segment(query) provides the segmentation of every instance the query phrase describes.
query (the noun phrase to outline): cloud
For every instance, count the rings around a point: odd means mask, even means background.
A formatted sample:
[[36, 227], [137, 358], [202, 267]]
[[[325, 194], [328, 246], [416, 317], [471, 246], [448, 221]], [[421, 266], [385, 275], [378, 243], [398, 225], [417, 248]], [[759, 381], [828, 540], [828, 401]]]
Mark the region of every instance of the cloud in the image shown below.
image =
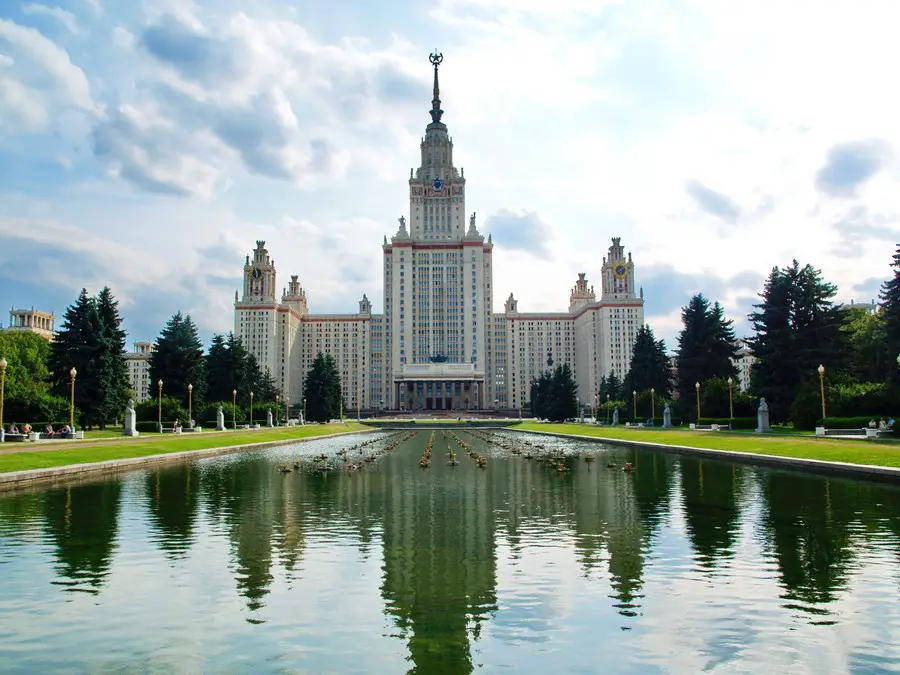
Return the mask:
[[34, 3], [24, 3], [21, 8], [24, 15], [42, 15], [50, 17], [61, 23], [70, 33], [76, 34], [79, 32], [74, 14], [57, 6], [51, 7], [45, 5]]
[[501, 209], [487, 217], [486, 228], [501, 247], [506, 250], [520, 250], [539, 258], [547, 259], [551, 257], [549, 247], [550, 239], [549, 228], [536, 213], [525, 211], [518, 213], [505, 209]]
[[229, 45], [226, 41], [209, 36], [199, 25], [189, 25], [179, 17], [169, 14], [163, 16], [155, 23], [145, 28], [140, 37], [140, 44], [156, 59], [173, 67], [182, 75], [192, 80], [207, 81], [228, 76], [234, 77], [240, 75], [239, 63], [245, 63], [249, 55], [234, 51], [242, 46], [238, 44]]
[[885, 244], [895, 244], [900, 242], [900, 213], [890, 214], [872, 214], [865, 205], [857, 204], [840, 216], [833, 225], [835, 232], [839, 237], [838, 242], [833, 249], [835, 254], [847, 257], [861, 257], [867, 255], [867, 248], [863, 245], [870, 241], [875, 241]]
[[91, 141], [95, 156], [107, 165], [111, 173], [146, 191], [177, 196], [199, 195], [211, 197], [218, 172], [214, 166], [189, 153], [187, 149], [196, 146], [196, 138], [183, 128], [172, 125], [169, 120], [151, 117], [130, 106], [123, 106], [113, 112], [93, 130]]
[[0, 135], [18, 130], [34, 131], [49, 126], [54, 113], [74, 109], [95, 116], [101, 112], [99, 106], [93, 100], [87, 78], [82, 69], [73, 64], [67, 52], [35, 29], [22, 26], [12, 21], [0, 18], [0, 49], [12, 63], [5, 66], [0, 62]]
[[885, 166], [890, 146], [883, 141], [870, 140], [837, 144], [828, 151], [825, 163], [816, 175], [816, 185], [821, 192], [833, 197], [854, 197], [859, 189]]
[[686, 182], [685, 187], [688, 195], [692, 197], [702, 210], [731, 224], [736, 223], [741, 214], [741, 210], [739, 206], [726, 196], [709, 188], [699, 181], [692, 179]]

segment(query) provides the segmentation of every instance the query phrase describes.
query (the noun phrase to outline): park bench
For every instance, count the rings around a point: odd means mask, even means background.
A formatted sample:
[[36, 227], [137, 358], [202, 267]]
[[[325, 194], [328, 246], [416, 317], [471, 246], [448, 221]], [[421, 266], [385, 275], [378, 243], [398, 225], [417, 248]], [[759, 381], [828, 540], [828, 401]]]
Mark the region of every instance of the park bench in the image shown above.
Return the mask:
[[854, 438], [860, 439], [868, 437], [868, 431], [878, 431], [876, 430], [869, 430], [865, 428], [851, 429], [830, 429], [823, 427], [816, 427], [815, 432], [816, 437], [831, 437]]
[[709, 431], [720, 431], [724, 428], [727, 428], [717, 424], [705, 425], [699, 425], [691, 422], [690, 426], [690, 430]]
[[183, 429], [182, 427], [175, 428], [173, 427], [161, 427], [161, 433], [165, 434], [166, 433], [174, 433], [178, 434], [182, 433]]
[[5, 433], [4, 438], [6, 442], [22, 442], [26, 441], [26, 435], [21, 433], [15, 434]]

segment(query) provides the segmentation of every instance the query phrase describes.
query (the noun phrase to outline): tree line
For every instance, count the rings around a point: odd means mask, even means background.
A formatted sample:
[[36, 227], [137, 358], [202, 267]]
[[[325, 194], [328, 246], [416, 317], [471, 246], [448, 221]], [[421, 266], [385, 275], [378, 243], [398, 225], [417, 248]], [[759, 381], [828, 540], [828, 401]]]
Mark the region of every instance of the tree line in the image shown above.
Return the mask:
[[[809, 429], [822, 422], [822, 393], [824, 389], [827, 423], [856, 425], [867, 419], [890, 415], [900, 396], [900, 245], [891, 263], [892, 273], [880, 288], [878, 307], [836, 305], [837, 286], [824, 279], [821, 270], [794, 260], [788, 265], [772, 269], [748, 319], [753, 332], [746, 341], [755, 359], [748, 392], [740, 392], [735, 361], [739, 352], [733, 321], [725, 318], [723, 306], [698, 293], [681, 309], [682, 328], [671, 360], [663, 340], [656, 340], [652, 329], [645, 325], [637, 331], [629, 369], [623, 378], [611, 373], [602, 379], [593, 402], [600, 416], [618, 407], [626, 419], [659, 417], [666, 402], [672, 406], [674, 415], [690, 421], [755, 417], [760, 398], [766, 398], [772, 421]], [[541, 399], [539, 411], [572, 411], [572, 404], [563, 400], [553, 404]], [[532, 401], [538, 391], [548, 392], [549, 371], [532, 383]], [[574, 416], [569, 412], [560, 412], [550, 420]], [[678, 366], [673, 376], [672, 361]]]

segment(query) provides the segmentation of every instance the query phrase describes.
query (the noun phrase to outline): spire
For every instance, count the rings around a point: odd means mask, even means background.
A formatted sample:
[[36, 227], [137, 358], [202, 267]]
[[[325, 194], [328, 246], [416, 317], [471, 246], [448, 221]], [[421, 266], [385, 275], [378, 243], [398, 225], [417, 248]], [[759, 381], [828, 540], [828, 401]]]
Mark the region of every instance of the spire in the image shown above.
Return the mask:
[[441, 103], [439, 90], [438, 69], [443, 60], [443, 54], [436, 51], [429, 56], [430, 63], [433, 65], [434, 71], [433, 97], [431, 115], [433, 123], [438, 124], [441, 122], [441, 117], [443, 113], [441, 109]]

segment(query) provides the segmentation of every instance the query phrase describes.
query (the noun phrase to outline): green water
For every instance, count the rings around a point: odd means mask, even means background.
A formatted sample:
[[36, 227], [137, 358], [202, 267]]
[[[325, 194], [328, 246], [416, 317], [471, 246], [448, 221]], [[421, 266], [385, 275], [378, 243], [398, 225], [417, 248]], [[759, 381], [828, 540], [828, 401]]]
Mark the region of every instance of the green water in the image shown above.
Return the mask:
[[[900, 490], [891, 486], [530, 436], [547, 447], [530, 454], [560, 450], [572, 455], [566, 473], [509, 451], [524, 446], [525, 436], [506, 431], [489, 435], [501, 445], [458, 433], [488, 460], [483, 470], [456, 445], [460, 466], [446, 466], [447, 438], [438, 430], [431, 468], [417, 465], [430, 432], [421, 432], [387, 453], [388, 433], [324, 440], [124, 475], [116, 479], [0, 497], [0, 668], [4, 672], [500, 673], [737, 672], [900, 672]], [[323, 474], [308, 469], [313, 455], [326, 454], [374, 437], [377, 459], [361, 471], [336, 470]], [[307, 468], [282, 474], [275, 467], [299, 460]], [[627, 460], [637, 467], [631, 475], [620, 468]]]

